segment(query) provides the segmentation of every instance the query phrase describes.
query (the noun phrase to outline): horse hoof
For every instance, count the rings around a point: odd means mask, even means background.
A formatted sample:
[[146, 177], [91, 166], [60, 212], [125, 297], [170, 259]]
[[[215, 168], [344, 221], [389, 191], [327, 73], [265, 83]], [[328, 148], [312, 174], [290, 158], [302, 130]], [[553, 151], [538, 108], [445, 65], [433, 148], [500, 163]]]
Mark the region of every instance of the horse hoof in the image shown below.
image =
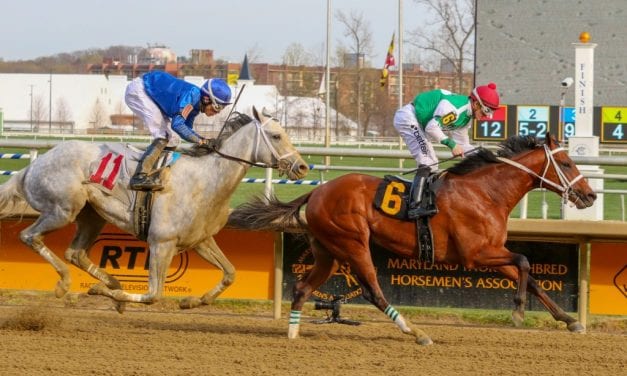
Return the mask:
[[87, 293], [89, 295], [103, 295], [103, 292], [105, 287], [103, 284], [99, 283], [91, 286]]
[[115, 302], [115, 308], [118, 313], [121, 314], [125, 312], [126, 304], [125, 302]]
[[582, 335], [586, 331], [582, 324], [577, 321], [576, 321], [567, 325], [567, 329], [571, 332], [576, 333], [582, 333]]
[[66, 294], [68, 291], [66, 284], [59, 281], [56, 286], [55, 289], [55, 295], [57, 298], [61, 298], [66, 295]]
[[416, 338], [416, 343], [422, 346], [428, 346], [433, 344], [433, 341], [427, 336], [421, 336]]
[[513, 311], [512, 314], [512, 320], [514, 324], [515, 327], [521, 327], [523, 323], [524, 319], [524, 315], [517, 311]]
[[200, 299], [191, 297], [189, 297], [183, 299], [179, 301], [179, 308], [182, 309], [190, 309], [195, 308], [201, 305], [201, 303]]

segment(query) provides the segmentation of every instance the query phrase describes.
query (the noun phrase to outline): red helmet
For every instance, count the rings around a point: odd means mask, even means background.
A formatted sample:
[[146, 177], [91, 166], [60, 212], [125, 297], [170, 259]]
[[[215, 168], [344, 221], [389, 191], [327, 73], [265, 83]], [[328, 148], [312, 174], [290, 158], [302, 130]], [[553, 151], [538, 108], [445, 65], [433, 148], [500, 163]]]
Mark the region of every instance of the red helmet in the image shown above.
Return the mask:
[[474, 88], [471, 94], [471, 98], [479, 102], [483, 109], [486, 107], [492, 110], [498, 109], [500, 102], [499, 94], [496, 90], [496, 84], [491, 82], [488, 85], [480, 86]]

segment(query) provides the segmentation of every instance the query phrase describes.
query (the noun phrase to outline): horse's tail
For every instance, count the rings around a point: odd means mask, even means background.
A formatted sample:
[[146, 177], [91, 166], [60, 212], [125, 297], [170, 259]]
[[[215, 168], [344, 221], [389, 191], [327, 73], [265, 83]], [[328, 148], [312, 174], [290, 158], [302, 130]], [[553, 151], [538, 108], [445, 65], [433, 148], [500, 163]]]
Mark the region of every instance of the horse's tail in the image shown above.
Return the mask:
[[256, 196], [250, 201], [237, 207], [230, 214], [227, 226], [235, 228], [251, 230], [264, 230], [290, 232], [302, 232], [307, 230], [307, 226], [306, 221], [300, 216], [300, 208], [308, 202], [311, 192], [294, 199], [289, 202], [282, 202], [273, 195], [269, 198]]
[[19, 212], [22, 213], [28, 208], [28, 204], [25, 199], [22, 188], [25, 174], [28, 168], [25, 168], [9, 178], [9, 180], [0, 186], [0, 218], [4, 218], [16, 214], [18, 208], [20, 208]]

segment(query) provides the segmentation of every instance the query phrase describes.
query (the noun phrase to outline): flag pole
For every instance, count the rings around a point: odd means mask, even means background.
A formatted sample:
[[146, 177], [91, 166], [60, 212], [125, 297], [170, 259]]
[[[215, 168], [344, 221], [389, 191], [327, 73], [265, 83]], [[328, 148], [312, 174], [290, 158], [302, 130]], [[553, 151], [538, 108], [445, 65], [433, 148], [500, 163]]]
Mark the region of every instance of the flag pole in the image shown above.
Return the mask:
[[[331, 27], [331, 0], [327, 0], [327, 19], [326, 52], [325, 89], [325, 119], [326, 123], [325, 138], [325, 147], [328, 148], [330, 147], [330, 81], [330, 49]], [[325, 158], [325, 165], [329, 166], [330, 162], [330, 156], [326, 155]]]
[[[399, 110], [403, 105], [403, 33], [402, 4], [402, 0], [398, 0], [398, 53], [399, 51], [398, 60], [398, 72], [399, 76], [398, 81], [399, 85], [398, 94], [399, 101], [398, 104]], [[402, 150], [403, 145], [403, 141], [400, 135], [398, 140], [399, 144], [399, 150]], [[403, 160], [401, 157], [399, 160], [399, 168], [402, 169], [403, 167]]]
[[403, 105], [403, 30], [402, 7], [402, 0], [399, 0], [398, 15], [398, 42], [399, 50], [398, 48], [399, 53], [398, 58], [399, 66], [398, 64], [399, 81], [398, 79], [399, 85], [399, 110]]

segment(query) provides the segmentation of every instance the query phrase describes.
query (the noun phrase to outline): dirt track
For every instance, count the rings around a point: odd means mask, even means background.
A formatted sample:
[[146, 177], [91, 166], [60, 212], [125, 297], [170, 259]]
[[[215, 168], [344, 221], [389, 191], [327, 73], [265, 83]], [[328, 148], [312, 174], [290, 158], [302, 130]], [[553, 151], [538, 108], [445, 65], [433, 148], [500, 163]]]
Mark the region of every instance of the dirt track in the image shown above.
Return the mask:
[[[310, 317], [304, 316], [300, 339], [291, 341], [286, 338], [287, 319], [273, 320], [269, 311], [250, 314], [234, 313], [209, 307], [188, 311], [178, 311], [171, 305], [150, 307], [132, 306], [122, 316], [111, 310], [109, 302], [98, 297], [75, 296], [72, 306], [36, 296], [16, 305], [6, 299], [0, 303], [0, 374], [6, 375], [304, 375], [510, 375], [627, 375], [627, 335], [620, 331], [608, 332], [592, 331], [584, 335], [571, 334], [562, 329], [537, 330], [455, 325], [443, 323], [414, 321], [431, 336], [435, 345], [421, 348], [378, 312], [362, 314], [360, 327], [335, 324], [319, 325], [309, 323]], [[19, 325], [43, 323], [43, 330], [27, 330]]]

